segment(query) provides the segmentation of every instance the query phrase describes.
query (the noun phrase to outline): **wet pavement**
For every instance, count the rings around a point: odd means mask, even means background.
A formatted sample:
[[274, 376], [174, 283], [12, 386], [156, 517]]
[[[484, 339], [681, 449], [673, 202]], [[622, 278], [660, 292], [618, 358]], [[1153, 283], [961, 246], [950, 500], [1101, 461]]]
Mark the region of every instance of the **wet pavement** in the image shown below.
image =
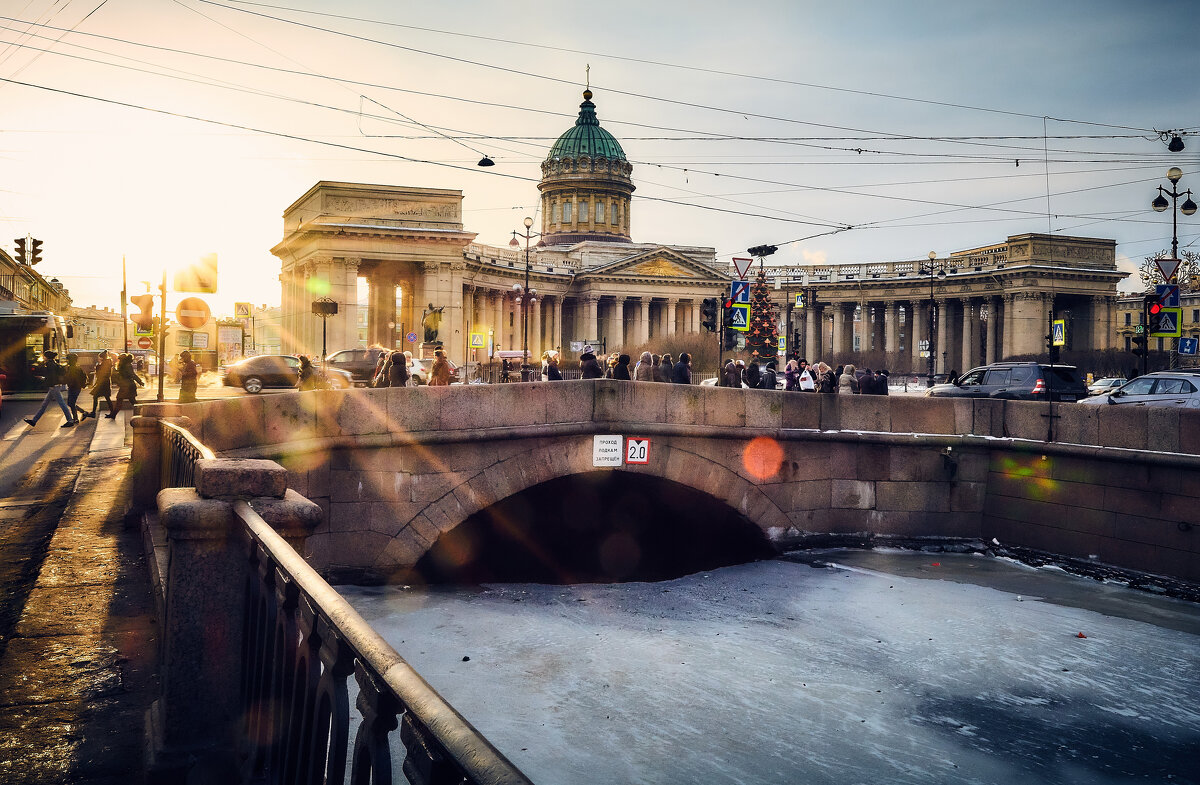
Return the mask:
[[149, 581], [139, 531], [124, 527], [129, 451], [124, 445], [125, 415], [115, 421], [87, 420], [76, 428], [59, 430], [62, 418], [50, 414], [33, 431], [14, 434], [4, 442], [6, 456], [16, 451], [16, 440], [28, 439], [39, 448], [29, 456], [29, 470], [8, 489], [0, 513], [0, 783], [136, 783], [142, 780], [142, 718], [153, 697], [157, 646]]

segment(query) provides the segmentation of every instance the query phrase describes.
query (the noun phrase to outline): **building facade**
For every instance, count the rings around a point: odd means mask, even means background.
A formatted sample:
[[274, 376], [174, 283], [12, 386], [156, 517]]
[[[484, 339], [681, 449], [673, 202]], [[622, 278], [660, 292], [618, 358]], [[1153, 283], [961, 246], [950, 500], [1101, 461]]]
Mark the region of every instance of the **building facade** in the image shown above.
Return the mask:
[[72, 335], [68, 343], [73, 351], [94, 352], [104, 349], [116, 352], [123, 351], [124, 333], [124, 322], [120, 312], [106, 307], [71, 307], [67, 314], [67, 321], [72, 330]]
[[[700, 332], [700, 305], [705, 297], [725, 298], [735, 274], [712, 248], [634, 243], [631, 228], [632, 167], [617, 139], [600, 127], [591, 92], [586, 90], [575, 125], [559, 136], [542, 165], [539, 242], [528, 248], [517, 239], [506, 249], [480, 244], [462, 222], [462, 191], [320, 181], [284, 211], [284, 239], [271, 250], [281, 262], [280, 344], [282, 352], [320, 353], [322, 320], [312, 312], [313, 301], [326, 298], [338, 304], [338, 314], [326, 320], [328, 351], [369, 344], [405, 348], [427, 355], [440, 345], [457, 364], [488, 358], [482, 350], [568, 351], [585, 343], [631, 353], [666, 338]], [[955, 252], [942, 259], [835, 266], [767, 266], [782, 332], [805, 357], [848, 360], [857, 352], [881, 352], [889, 369], [924, 371], [932, 354], [936, 372], [967, 368], [986, 361], [1046, 353], [1051, 321], [1064, 318], [1068, 325], [1068, 349], [1108, 349], [1118, 281], [1126, 276], [1116, 269], [1114, 240], [1024, 233], [994, 245]], [[357, 297], [361, 277], [369, 289], [363, 319]], [[806, 293], [806, 308], [798, 308], [793, 295]]]

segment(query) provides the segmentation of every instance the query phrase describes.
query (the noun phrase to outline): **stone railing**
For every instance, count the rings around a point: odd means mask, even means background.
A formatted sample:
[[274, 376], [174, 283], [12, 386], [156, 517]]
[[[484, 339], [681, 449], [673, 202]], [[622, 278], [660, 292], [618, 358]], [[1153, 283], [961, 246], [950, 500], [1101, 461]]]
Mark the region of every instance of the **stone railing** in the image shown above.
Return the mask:
[[[322, 517], [320, 507], [286, 487], [287, 471], [273, 461], [209, 459], [210, 452], [180, 425], [162, 422], [159, 444], [157, 515], [146, 515], [146, 527], [160, 530], [165, 557], [153, 560], [160, 595], [161, 638], [160, 695], [147, 716], [147, 746], [150, 782], [178, 782], [199, 772], [215, 781], [328, 782], [388, 782], [393, 780], [390, 743], [397, 731], [405, 754], [401, 770], [413, 785], [441, 783], [528, 783], [527, 779], [420, 677], [300, 556], [305, 538]], [[357, 685], [357, 718], [351, 718], [348, 684], [351, 673]], [[171, 487], [190, 470], [196, 487]], [[348, 744], [352, 721], [359, 726], [351, 749]]]

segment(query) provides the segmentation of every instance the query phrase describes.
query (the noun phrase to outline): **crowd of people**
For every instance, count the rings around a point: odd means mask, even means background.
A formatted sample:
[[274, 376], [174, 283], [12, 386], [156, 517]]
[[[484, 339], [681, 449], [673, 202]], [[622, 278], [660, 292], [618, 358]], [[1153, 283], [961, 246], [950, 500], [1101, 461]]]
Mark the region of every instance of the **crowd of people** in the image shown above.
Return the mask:
[[[103, 349], [98, 355], [95, 370], [90, 381], [89, 391], [92, 396], [92, 407], [89, 412], [78, 405], [78, 398], [84, 387], [89, 385], [88, 375], [78, 364], [78, 354], [72, 353], [66, 354], [66, 365], [58, 363], [56, 351], [46, 351], [41, 362], [35, 369], [35, 375], [44, 380], [48, 388], [39, 408], [32, 417], [23, 419], [29, 425], [34, 427], [51, 403], [57, 403], [67, 419], [61, 427], [72, 427], [87, 417], [96, 418], [100, 399], [107, 401], [109, 412], [105, 417], [114, 419], [125, 401], [131, 410], [136, 404], [137, 389], [145, 385], [135, 368], [133, 356], [127, 353], [117, 354], [114, 366], [113, 353]], [[117, 390], [116, 400], [112, 399], [112, 387], [115, 383]]]
[[[688, 384], [692, 383], [691, 356], [685, 351], [676, 359], [669, 354], [658, 355], [647, 351], [641, 354], [636, 364], [631, 367], [632, 359], [630, 355], [617, 352], [610, 353], [602, 365], [592, 346], [585, 346], [580, 358], [581, 379], [604, 378], [635, 381], [655, 381], [667, 383]], [[550, 364], [547, 357], [543, 356], [543, 377], [549, 380], [559, 380], [563, 377], [557, 368], [557, 356], [553, 355], [554, 376], [549, 373]]]

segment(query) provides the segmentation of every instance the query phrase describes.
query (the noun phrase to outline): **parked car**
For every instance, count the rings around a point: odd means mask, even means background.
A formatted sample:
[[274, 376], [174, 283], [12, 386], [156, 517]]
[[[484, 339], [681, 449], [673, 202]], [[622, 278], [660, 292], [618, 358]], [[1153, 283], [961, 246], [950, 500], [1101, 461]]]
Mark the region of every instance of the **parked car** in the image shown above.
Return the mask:
[[1043, 364], [1031, 362], [1003, 362], [972, 369], [963, 374], [955, 383], [937, 384], [927, 390], [926, 395], [932, 397], [957, 397], [1044, 401], [1049, 396], [1055, 401], [1077, 401], [1087, 397], [1087, 387], [1075, 366]]
[[379, 347], [372, 347], [364, 349], [351, 349], [339, 351], [328, 355], [326, 359], [326, 366], [345, 371], [350, 374], [353, 384], [357, 386], [369, 386], [373, 378], [379, 356], [390, 351]]
[[1108, 377], [1095, 380], [1088, 388], [1089, 397], [1104, 394], [1112, 391], [1126, 383], [1128, 380], [1121, 377]]
[[[298, 381], [300, 361], [297, 355], [260, 355], [241, 360], [226, 367], [223, 377], [223, 384], [227, 386], [241, 386], [247, 393], [257, 394], [265, 388], [295, 387]], [[328, 384], [335, 389], [346, 389], [352, 387], [352, 378], [348, 372], [335, 368], [328, 368], [324, 372]]]
[[1089, 398], [1082, 403], [1093, 405], [1119, 405], [1200, 409], [1200, 370], [1175, 370], [1154, 372], [1131, 380], [1109, 393]]
[[[416, 385], [428, 384], [430, 370], [434, 362], [434, 358], [415, 359], [410, 371], [412, 377]], [[459, 377], [459, 368], [452, 362], [448, 360], [451, 372], [451, 383], [457, 383], [461, 381]]]

